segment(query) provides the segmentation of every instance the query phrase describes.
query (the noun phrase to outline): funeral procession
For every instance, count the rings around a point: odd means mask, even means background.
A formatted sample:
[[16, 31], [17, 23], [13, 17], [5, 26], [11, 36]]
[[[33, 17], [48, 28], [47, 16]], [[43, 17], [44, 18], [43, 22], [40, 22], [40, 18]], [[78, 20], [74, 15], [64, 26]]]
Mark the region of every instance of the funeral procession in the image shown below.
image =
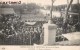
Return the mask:
[[[0, 45], [34, 45], [32, 46], [37, 45], [48, 45], [55, 46], [53, 45], [69, 46], [79, 46], [80, 44], [80, 0], [33, 0], [35, 1], [31, 0], [30, 1], [28, 0], [26, 1], [19, 1], [15, 2], [9, 1], [4, 2], [6, 1], [0, 1]], [[15, 4], [12, 4], [13, 3]]]

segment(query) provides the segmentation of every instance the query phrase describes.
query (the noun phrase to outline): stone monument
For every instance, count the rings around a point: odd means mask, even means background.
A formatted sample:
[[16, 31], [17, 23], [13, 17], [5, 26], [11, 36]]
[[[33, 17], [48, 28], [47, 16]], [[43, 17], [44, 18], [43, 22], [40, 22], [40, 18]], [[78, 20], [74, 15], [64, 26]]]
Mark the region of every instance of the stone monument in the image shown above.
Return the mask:
[[50, 24], [51, 21], [47, 21], [49, 22], [45, 24], [43, 24], [44, 32], [44, 41], [43, 45], [51, 45], [55, 44], [56, 40], [56, 33], [57, 25], [53, 24]]

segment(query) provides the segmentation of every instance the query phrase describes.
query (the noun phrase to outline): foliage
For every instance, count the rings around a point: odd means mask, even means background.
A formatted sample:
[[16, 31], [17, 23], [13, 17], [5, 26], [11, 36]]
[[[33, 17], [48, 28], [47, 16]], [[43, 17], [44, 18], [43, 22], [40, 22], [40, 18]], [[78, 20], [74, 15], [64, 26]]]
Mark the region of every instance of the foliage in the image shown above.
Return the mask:
[[30, 11], [35, 10], [40, 8], [40, 6], [39, 6], [34, 3], [30, 3], [26, 5], [28, 6], [26, 7], [28, 11]]

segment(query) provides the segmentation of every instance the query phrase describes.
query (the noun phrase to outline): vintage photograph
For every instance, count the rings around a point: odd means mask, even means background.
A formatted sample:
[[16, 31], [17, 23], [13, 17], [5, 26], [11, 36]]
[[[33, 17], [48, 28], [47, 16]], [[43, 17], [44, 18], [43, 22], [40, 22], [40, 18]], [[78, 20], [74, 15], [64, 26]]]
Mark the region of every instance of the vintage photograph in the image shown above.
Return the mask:
[[0, 45], [33, 45], [31, 46], [37, 45], [41, 45], [46, 46], [44, 45], [51, 46], [57, 46], [55, 45], [64, 46], [79, 46], [80, 44], [80, 0], [19, 0], [21, 1], [13, 0], [15, 1], [11, 0], [0, 0]]

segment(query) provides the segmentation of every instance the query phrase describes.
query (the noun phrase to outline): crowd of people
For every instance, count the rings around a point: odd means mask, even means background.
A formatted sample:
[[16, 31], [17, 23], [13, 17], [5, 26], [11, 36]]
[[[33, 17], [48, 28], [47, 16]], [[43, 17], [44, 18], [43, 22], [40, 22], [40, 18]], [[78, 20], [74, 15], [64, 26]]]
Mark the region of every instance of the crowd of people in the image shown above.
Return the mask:
[[33, 45], [34, 43], [39, 44], [40, 44], [40, 36], [42, 32], [42, 26], [37, 25], [39, 26], [35, 25], [37, 26], [28, 26], [24, 23], [26, 22], [21, 21], [19, 17], [17, 16], [13, 17], [15, 16], [11, 17], [13, 15], [2, 15], [1, 17], [3, 18], [0, 18], [1, 19], [0, 24], [1, 25], [0, 30], [0, 42], [3, 42], [1, 43], [0, 44], [12, 44], [10, 45], [14, 44], [13, 45], [21, 44], [24, 45], [22, 44], [27, 45]]
[[[37, 44], [38, 44], [42, 43], [43, 39], [42, 41], [43, 33], [42, 25], [39, 24], [35, 25], [31, 25], [33, 26], [25, 24], [25, 22], [21, 21], [20, 17], [12, 15], [1, 15], [0, 18], [1, 19], [0, 22], [0, 41], [2, 41], [1, 45], [2, 44], [15, 44], [15, 45], [19, 44], [32, 45], [36, 43]], [[56, 18], [52, 19], [55, 20], [53, 22], [58, 26], [57, 29], [57, 33], [56, 31], [57, 35], [56, 36], [62, 35], [64, 33], [74, 32], [75, 30], [75, 26], [73, 26], [67, 23], [68, 22], [64, 23], [63, 22], [63, 18], [62, 17], [60, 18]], [[56, 39], [58, 40], [56, 41], [60, 40], [61, 37], [60, 37]]]

